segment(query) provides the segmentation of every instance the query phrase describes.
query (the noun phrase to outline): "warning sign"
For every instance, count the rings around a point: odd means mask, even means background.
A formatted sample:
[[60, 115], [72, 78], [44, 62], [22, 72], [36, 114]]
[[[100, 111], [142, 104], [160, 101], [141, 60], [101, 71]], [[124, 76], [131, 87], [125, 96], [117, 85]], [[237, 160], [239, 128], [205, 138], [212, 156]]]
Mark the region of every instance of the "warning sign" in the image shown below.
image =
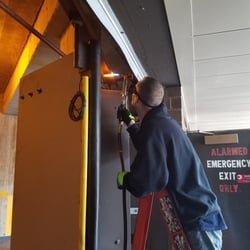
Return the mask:
[[195, 133], [188, 134], [197, 152], [200, 157], [212, 188], [216, 195], [229, 229], [223, 232], [223, 249], [228, 250], [244, 250], [249, 248], [249, 241], [250, 229], [249, 227], [250, 221], [250, 143], [250, 130], [242, 130], [238, 131], [231, 131], [221, 132], [217, 134], [238, 133], [239, 143], [235, 144], [205, 145], [204, 140], [204, 135]]

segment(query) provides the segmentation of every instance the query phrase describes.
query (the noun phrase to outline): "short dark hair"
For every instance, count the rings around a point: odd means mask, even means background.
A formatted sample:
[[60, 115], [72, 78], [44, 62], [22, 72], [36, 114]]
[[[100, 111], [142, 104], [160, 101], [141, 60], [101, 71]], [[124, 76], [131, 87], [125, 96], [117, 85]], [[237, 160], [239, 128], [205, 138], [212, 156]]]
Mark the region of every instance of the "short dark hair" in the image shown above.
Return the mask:
[[141, 99], [147, 104], [149, 104], [146, 106], [157, 106], [161, 104], [163, 100], [164, 96], [164, 89], [162, 84], [157, 80], [151, 77], [147, 76], [137, 83], [138, 89], [138, 94], [139, 94]]

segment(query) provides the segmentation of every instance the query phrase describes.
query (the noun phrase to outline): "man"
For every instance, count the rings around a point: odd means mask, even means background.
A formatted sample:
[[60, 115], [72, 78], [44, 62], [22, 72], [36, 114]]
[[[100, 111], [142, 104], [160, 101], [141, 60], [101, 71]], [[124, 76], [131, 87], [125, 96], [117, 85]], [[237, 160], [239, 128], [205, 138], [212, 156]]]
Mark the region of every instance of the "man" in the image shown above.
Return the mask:
[[171, 194], [181, 221], [186, 233], [192, 249], [203, 250], [221, 249], [222, 245], [222, 230], [227, 228], [215, 195], [211, 189], [203, 168], [202, 164], [189, 139], [175, 120], [168, 114], [167, 109], [163, 102], [164, 94], [164, 88], [158, 81], [150, 77], [146, 77], [141, 81], [137, 83], [132, 98], [132, 104], [137, 112], [141, 122], [140, 126], [136, 124], [131, 114], [127, 109], [123, 108], [119, 110], [118, 115], [128, 126], [128, 132], [137, 151], [137, 154], [131, 166], [131, 172], [119, 172], [117, 178], [117, 183], [120, 188], [125, 188], [132, 194], [137, 197], [141, 197], [153, 192], [157, 192], [167, 188]]

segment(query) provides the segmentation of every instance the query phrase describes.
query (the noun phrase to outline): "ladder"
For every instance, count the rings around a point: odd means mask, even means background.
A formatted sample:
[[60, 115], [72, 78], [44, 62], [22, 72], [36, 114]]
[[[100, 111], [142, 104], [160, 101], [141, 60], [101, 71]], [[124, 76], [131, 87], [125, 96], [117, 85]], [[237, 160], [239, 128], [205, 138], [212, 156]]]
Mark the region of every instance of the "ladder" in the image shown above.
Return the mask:
[[166, 190], [155, 193], [152, 193], [146, 196], [139, 199], [139, 209], [138, 214], [136, 220], [134, 236], [132, 246], [132, 250], [146, 250], [148, 232], [150, 223], [153, 204], [156, 202], [157, 204], [157, 208], [159, 209], [167, 229], [166, 233], [170, 236], [171, 246], [171, 250], [191, 250], [191, 248], [183, 228], [181, 224], [173, 202], [171, 196], [167, 190]]

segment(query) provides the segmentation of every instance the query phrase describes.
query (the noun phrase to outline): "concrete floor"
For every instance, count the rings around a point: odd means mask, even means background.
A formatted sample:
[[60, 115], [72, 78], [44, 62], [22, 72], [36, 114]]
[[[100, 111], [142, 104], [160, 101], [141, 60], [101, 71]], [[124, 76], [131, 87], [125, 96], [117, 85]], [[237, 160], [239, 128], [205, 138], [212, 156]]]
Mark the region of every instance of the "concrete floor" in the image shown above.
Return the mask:
[[0, 250], [9, 250], [10, 248], [10, 237], [0, 237]]

